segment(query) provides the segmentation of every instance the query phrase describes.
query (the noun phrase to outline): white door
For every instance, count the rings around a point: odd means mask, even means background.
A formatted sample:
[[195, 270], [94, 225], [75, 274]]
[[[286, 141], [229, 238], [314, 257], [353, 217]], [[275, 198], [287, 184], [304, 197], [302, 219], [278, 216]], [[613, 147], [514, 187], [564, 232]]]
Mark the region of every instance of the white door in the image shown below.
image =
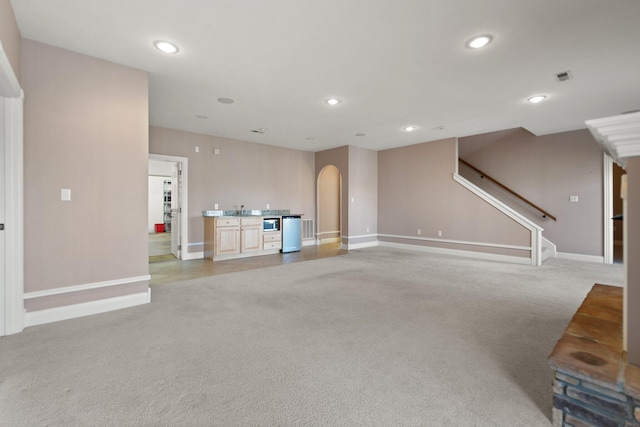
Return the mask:
[[182, 182], [182, 164], [178, 162], [172, 166], [171, 187], [171, 252], [176, 258], [181, 259], [181, 231], [180, 227], [181, 219], [181, 204]]
[[6, 219], [5, 198], [5, 187], [7, 182], [5, 172], [6, 168], [5, 163], [5, 98], [0, 97], [0, 222], [2, 230], [0, 230], [0, 336], [6, 335], [6, 301], [5, 297], [6, 293], [5, 284], [6, 280], [5, 275], [6, 269], [5, 250], [6, 240], [4, 228]]

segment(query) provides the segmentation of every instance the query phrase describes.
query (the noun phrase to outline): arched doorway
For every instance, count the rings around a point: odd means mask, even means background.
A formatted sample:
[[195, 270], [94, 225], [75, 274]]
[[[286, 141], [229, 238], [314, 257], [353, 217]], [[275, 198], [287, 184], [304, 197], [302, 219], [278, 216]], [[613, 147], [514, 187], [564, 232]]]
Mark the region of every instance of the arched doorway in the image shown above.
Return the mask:
[[341, 242], [342, 221], [341, 212], [342, 207], [341, 204], [342, 180], [340, 172], [336, 166], [328, 165], [323, 168], [318, 175], [317, 186], [317, 240], [317, 244]]

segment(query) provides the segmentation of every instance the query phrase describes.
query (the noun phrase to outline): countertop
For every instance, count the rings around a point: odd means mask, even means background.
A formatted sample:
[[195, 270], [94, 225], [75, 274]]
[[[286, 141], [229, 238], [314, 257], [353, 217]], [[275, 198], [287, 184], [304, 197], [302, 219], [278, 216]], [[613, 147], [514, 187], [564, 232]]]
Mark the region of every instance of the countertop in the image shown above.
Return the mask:
[[260, 217], [277, 216], [291, 215], [290, 210], [245, 210], [243, 212], [236, 210], [207, 210], [202, 213], [203, 217], [252, 217], [256, 216]]

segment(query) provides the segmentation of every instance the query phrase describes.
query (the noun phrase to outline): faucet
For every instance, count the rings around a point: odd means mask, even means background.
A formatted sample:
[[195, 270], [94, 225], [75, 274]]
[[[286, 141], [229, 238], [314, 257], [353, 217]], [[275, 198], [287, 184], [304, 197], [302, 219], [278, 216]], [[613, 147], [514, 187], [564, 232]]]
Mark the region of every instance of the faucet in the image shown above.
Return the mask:
[[244, 205], [241, 205], [241, 215], [244, 216]]

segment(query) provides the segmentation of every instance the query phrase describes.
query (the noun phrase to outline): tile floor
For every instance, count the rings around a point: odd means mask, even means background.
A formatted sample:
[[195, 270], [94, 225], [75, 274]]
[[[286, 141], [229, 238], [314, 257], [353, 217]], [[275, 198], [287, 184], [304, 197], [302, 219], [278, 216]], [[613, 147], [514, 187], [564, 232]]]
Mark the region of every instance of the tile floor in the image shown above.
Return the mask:
[[[203, 277], [227, 273], [261, 268], [302, 261], [341, 255], [348, 251], [341, 249], [341, 243], [330, 243], [317, 246], [304, 246], [301, 251], [283, 254], [276, 254], [257, 256], [247, 258], [219, 261], [214, 262], [209, 259], [201, 259], [185, 261], [178, 260], [169, 255], [159, 254], [155, 247], [153, 251], [155, 255], [150, 257], [149, 271], [151, 276], [150, 285], [171, 283]], [[151, 245], [159, 245], [158, 241], [162, 241], [162, 236], [155, 236], [149, 240], [150, 254], [152, 253]]]

